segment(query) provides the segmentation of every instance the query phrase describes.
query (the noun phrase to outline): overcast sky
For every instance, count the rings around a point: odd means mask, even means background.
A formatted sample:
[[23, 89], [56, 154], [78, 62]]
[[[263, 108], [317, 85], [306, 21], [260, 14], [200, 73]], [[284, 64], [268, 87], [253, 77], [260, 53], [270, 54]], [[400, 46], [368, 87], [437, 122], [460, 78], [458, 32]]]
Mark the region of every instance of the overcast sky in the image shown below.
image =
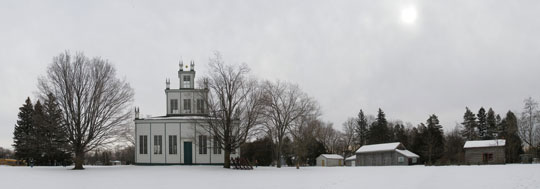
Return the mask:
[[44, 74], [53, 57], [66, 50], [73, 52], [82, 51], [88, 56], [101, 56], [114, 64], [120, 77], [125, 77], [135, 89], [135, 105], [140, 107], [141, 113], [156, 116], [165, 114], [165, 78], [171, 78], [172, 86], [178, 87], [178, 60], [195, 61], [197, 74], [204, 76], [209, 58], [215, 50], [220, 51], [228, 63], [246, 63], [252, 68], [252, 74], [262, 79], [287, 81], [297, 83], [322, 106], [322, 119], [331, 122], [339, 129], [347, 117], [355, 116], [362, 107], [366, 113], [375, 114], [380, 106], [391, 120], [397, 119], [417, 124], [426, 120], [429, 114], [437, 114], [446, 130], [461, 122], [466, 105], [476, 113], [480, 107], [493, 107], [496, 112], [503, 114], [508, 110], [521, 111], [523, 99], [530, 96], [540, 100], [540, 1], [477, 0], [449, 1], [380, 0], [374, 1], [191, 1], [130, 1], [32, 1], [0, 1], [0, 18], [0, 147], [11, 147], [13, 130], [19, 108], [28, 95], [34, 99], [38, 77]]

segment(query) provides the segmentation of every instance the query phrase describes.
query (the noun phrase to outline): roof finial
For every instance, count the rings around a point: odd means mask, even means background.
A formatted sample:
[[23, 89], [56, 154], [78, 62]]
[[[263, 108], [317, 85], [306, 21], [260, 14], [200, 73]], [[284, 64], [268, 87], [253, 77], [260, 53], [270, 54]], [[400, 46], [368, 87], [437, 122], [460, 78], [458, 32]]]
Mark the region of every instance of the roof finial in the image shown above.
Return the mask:
[[192, 59], [190, 66], [190, 70], [193, 71], [194, 69], [194, 62]]
[[184, 60], [180, 59], [179, 64], [180, 71], [183, 71], [183, 61]]

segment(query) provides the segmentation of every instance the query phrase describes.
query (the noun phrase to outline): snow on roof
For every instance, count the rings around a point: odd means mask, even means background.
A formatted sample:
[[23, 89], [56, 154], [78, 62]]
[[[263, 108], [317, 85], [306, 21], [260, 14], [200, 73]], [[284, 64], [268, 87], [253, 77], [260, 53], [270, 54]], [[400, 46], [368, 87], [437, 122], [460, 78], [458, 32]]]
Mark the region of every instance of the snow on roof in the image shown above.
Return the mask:
[[396, 153], [397, 152], [407, 157], [412, 158], [418, 158], [420, 157], [416, 154], [407, 150], [404, 150], [396, 149]]
[[352, 155], [354, 156], [351, 156], [347, 158], [346, 157], [346, 161], [351, 160], [355, 160], [356, 159], [356, 155]]
[[340, 155], [336, 154], [322, 154], [320, 155], [328, 159], [342, 159], [344, 158]]
[[397, 148], [400, 144], [400, 142], [396, 142], [392, 143], [388, 143], [369, 145], [365, 145], [356, 151], [356, 153], [376, 152], [381, 151], [391, 151]]
[[464, 145], [464, 148], [473, 148], [488, 147], [492, 147], [505, 146], [505, 140], [503, 139], [500, 139], [496, 140], [482, 140], [470, 141], [466, 141]]

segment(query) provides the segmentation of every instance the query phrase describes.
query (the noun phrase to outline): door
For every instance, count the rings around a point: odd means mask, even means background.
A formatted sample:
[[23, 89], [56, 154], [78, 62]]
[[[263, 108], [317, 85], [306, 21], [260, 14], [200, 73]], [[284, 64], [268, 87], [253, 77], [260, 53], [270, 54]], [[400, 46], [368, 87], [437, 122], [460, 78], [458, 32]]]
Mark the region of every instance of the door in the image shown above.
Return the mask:
[[324, 168], [325, 164], [325, 160], [321, 160], [321, 164]]
[[191, 165], [192, 163], [192, 142], [184, 142], [184, 164]]

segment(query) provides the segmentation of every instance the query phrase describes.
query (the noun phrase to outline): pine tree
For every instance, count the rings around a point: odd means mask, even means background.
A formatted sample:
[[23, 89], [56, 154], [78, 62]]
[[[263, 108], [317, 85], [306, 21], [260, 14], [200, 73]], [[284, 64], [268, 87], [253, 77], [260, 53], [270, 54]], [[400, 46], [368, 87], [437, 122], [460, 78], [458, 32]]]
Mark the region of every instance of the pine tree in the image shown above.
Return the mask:
[[44, 107], [45, 116], [44, 123], [44, 127], [42, 133], [43, 141], [46, 145], [45, 150], [46, 150], [47, 158], [48, 165], [57, 165], [70, 159], [69, 147], [66, 133], [62, 126], [62, 112], [57, 103], [55, 98], [53, 94], [48, 94], [46, 100], [45, 98]]
[[413, 128], [411, 132], [411, 140], [410, 151], [411, 151], [419, 155], [421, 157], [418, 159], [418, 163], [422, 163], [425, 162], [425, 153], [424, 146], [425, 148], [424, 132], [425, 134], [427, 129], [426, 126], [422, 123], [420, 123], [417, 127]]
[[498, 113], [496, 117], [497, 127], [497, 139], [502, 139], [506, 138], [506, 124], [499, 114]]
[[13, 145], [15, 153], [15, 157], [18, 159], [30, 161], [30, 154], [32, 153], [31, 144], [30, 139], [31, 141], [31, 133], [33, 129], [33, 123], [32, 119], [33, 113], [33, 106], [29, 97], [28, 97], [22, 107], [19, 108], [20, 112], [18, 114], [18, 118], [17, 123], [14, 130], [14, 145]]
[[386, 120], [384, 112], [379, 108], [378, 114], [376, 120], [372, 125], [369, 130], [369, 142], [370, 144], [374, 144], [385, 143], [390, 142], [390, 137], [389, 139], [390, 134], [389, 132], [387, 120]]
[[482, 107], [481, 107], [478, 112], [477, 117], [478, 136], [481, 139], [485, 139], [487, 136], [487, 128], [486, 113], [485, 109]]
[[462, 136], [467, 140], [475, 140], [478, 138], [477, 127], [476, 117], [474, 113], [470, 111], [471, 110], [467, 107], [466, 106], [466, 111], [464, 115], [464, 122], [461, 124], [465, 127], [464, 128], [462, 132]]
[[410, 146], [408, 141], [409, 139], [404, 127], [402, 124], [396, 124], [393, 131], [394, 131], [395, 141], [400, 142], [406, 147]]
[[523, 153], [522, 142], [518, 134], [518, 122], [516, 117], [514, 113], [510, 111], [509, 111], [506, 116], [502, 122], [505, 128], [505, 131], [504, 136], [506, 140], [505, 147], [505, 152], [506, 162], [509, 163], [516, 163], [520, 161], [519, 155]]
[[486, 119], [487, 127], [486, 137], [483, 138], [486, 139], [495, 139], [497, 134], [497, 119], [495, 115], [495, 112], [491, 109], [493, 108], [489, 108]]
[[424, 138], [426, 146], [425, 147], [425, 153], [427, 158], [427, 162], [430, 166], [431, 165], [439, 159], [443, 155], [444, 151], [444, 135], [442, 130], [442, 126], [439, 123], [438, 117], [434, 114], [426, 121], [427, 127], [426, 133], [424, 133]]
[[32, 150], [35, 153], [32, 153], [32, 157], [35, 161], [35, 165], [48, 165], [47, 160], [47, 142], [45, 136], [46, 133], [44, 132], [47, 128], [46, 121], [45, 123], [46, 116], [42, 105], [39, 99], [34, 106], [34, 110], [32, 118], [33, 129], [31, 133], [30, 141]]
[[361, 109], [359, 113], [358, 112], [357, 124], [355, 130], [357, 137], [357, 144], [360, 146], [362, 146], [366, 144], [367, 143], [368, 129], [368, 125], [367, 120], [362, 109]]

